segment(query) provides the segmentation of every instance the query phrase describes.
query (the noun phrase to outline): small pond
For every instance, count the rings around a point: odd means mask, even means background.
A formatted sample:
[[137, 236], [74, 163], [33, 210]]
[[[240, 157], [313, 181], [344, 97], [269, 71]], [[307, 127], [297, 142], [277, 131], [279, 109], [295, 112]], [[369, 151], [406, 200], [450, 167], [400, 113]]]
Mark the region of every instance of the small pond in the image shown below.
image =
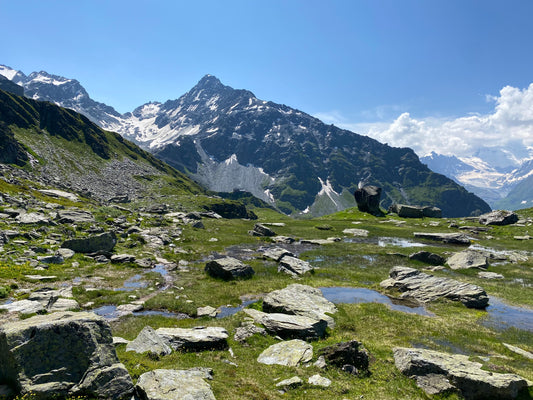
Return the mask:
[[[107, 319], [115, 319], [128, 314], [122, 312], [118, 310], [116, 305], [106, 305], [95, 309], [90, 310], [94, 313]], [[140, 311], [134, 312], [130, 314], [136, 316], [154, 315], [165, 316], [163, 317], [182, 319], [189, 318], [188, 314], [180, 313], [175, 313], [167, 311], [155, 310], [144, 310]]]
[[371, 302], [385, 304], [392, 310], [428, 316], [434, 316], [434, 315], [419, 304], [401, 300], [393, 299], [374, 290], [364, 288], [342, 287], [323, 287], [319, 289], [323, 292], [324, 297], [335, 304], [344, 303], [350, 304], [361, 303], [373, 303]]
[[219, 307], [219, 312], [216, 317], [217, 318], [222, 318], [227, 317], [233, 315], [247, 307], [249, 305], [254, 303], [258, 301], [259, 300], [246, 300], [248, 301], [243, 301], [241, 305], [234, 307]]
[[482, 319], [481, 323], [486, 326], [501, 330], [513, 327], [531, 332], [533, 332], [533, 309], [505, 304], [504, 302], [499, 299], [494, 297], [490, 297], [489, 305], [486, 309], [488, 315]]

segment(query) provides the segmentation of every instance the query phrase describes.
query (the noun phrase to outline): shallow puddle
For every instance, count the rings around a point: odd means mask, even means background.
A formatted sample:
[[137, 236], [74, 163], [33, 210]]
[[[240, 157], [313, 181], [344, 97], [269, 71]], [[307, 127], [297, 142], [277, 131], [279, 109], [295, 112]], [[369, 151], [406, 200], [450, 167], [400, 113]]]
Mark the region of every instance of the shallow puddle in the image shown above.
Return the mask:
[[94, 313], [107, 319], [116, 319], [122, 316], [127, 315], [141, 316], [152, 315], [157, 315], [166, 317], [171, 318], [175, 318], [180, 319], [189, 318], [188, 314], [180, 313], [175, 313], [167, 311], [153, 310], [144, 310], [131, 313], [125, 313], [118, 310], [116, 305], [105, 305], [90, 311], [94, 312]]
[[220, 310], [216, 317], [217, 318], [222, 318], [230, 316], [235, 314], [245, 308], [249, 305], [254, 303], [258, 301], [259, 300], [246, 300], [248, 301], [243, 301], [241, 305], [234, 307], [220, 307], [219, 310]]
[[434, 316], [434, 314], [425, 309], [426, 308], [417, 303], [413, 303], [401, 300], [393, 299], [374, 290], [364, 288], [342, 287], [322, 287], [321, 290], [325, 298], [335, 304], [344, 303], [348, 304], [367, 303], [378, 303], [385, 304], [392, 310], [428, 316]]
[[499, 330], [503, 330], [508, 328], [513, 327], [531, 332], [533, 332], [533, 310], [525, 307], [513, 306], [506, 304], [499, 299], [490, 296], [489, 305], [486, 309], [488, 315], [481, 320], [482, 325], [494, 328]]
[[369, 238], [355, 237], [347, 237], [342, 240], [347, 243], [351, 243], [372, 244], [376, 245], [380, 247], [385, 247], [390, 246], [407, 248], [416, 247], [424, 247], [429, 245], [422, 243], [418, 242], [414, 242], [410, 240], [402, 238], [390, 237], [373, 237]]

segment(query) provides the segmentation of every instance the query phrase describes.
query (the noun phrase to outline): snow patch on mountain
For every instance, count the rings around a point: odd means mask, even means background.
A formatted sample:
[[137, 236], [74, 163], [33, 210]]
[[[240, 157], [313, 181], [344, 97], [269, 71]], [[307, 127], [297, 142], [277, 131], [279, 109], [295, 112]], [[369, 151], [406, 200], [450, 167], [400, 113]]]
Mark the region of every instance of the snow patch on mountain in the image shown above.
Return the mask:
[[14, 80], [13, 79], [18, 72], [18, 71], [15, 70], [3, 65], [0, 65], [0, 75], [2, 75], [8, 79], [10, 80]]

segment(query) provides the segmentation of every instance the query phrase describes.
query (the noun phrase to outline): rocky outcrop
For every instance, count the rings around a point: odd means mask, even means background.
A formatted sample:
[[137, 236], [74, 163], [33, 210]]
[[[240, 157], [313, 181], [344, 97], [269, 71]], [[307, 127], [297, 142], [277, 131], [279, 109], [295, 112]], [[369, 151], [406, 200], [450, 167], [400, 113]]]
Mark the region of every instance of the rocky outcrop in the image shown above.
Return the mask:
[[133, 391], [133, 383], [125, 367], [118, 362], [113, 343], [110, 327], [104, 319], [92, 313], [63, 312], [29, 318], [25, 320], [4, 324], [0, 330], [0, 381], [16, 384], [15, 390], [22, 394], [33, 393], [39, 397], [68, 396], [82, 394], [104, 399], [130, 399]]
[[393, 288], [402, 292], [401, 298], [410, 298], [422, 302], [428, 302], [443, 298], [463, 303], [466, 307], [482, 309], [488, 305], [489, 299], [485, 291], [481, 287], [446, 278], [441, 278], [426, 274], [412, 268], [400, 266], [396, 266], [391, 269], [389, 274], [391, 278], [382, 281], [380, 285], [385, 288]]
[[312, 360], [313, 354], [313, 347], [304, 341], [297, 339], [280, 342], [269, 347], [260, 354], [257, 360], [259, 363], [271, 365], [274, 364], [278, 365], [295, 367], [300, 365], [302, 363], [306, 363]]
[[79, 253], [111, 252], [115, 246], [117, 242], [116, 236], [114, 232], [106, 232], [101, 234], [97, 235], [90, 236], [85, 238], [79, 238], [66, 240], [62, 245], [63, 248], [67, 248]]
[[518, 215], [514, 212], [502, 210], [496, 210], [489, 213], [481, 215], [479, 218], [479, 223], [485, 225], [498, 225], [500, 226], [512, 224], [518, 222]]
[[429, 394], [436, 394], [451, 391], [459, 391], [464, 398], [470, 400], [479, 400], [496, 399], [503, 400], [516, 398], [519, 392], [527, 387], [527, 381], [518, 375], [510, 374], [502, 374], [481, 370], [482, 364], [470, 361], [468, 356], [462, 355], [449, 354], [425, 349], [403, 348], [394, 348], [393, 352], [396, 367], [404, 374], [408, 376], [414, 376], [417, 380], [417, 384]]
[[318, 289], [309, 286], [298, 284], [292, 284], [283, 289], [274, 291], [266, 295], [263, 300], [263, 311], [270, 313], [280, 313], [303, 316], [318, 320], [322, 319], [326, 321], [329, 327], [334, 327], [334, 321], [332, 317], [325, 314], [333, 314], [337, 312], [337, 309], [333, 303], [324, 298], [322, 292]]
[[193, 352], [198, 351], [220, 349], [226, 349], [228, 346], [227, 342], [228, 334], [225, 328], [217, 327], [196, 327], [191, 329], [179, 328], [160, 328], [155, 331], [155, 333], [168, 343], [173, 350], [189, 351]]
[[226, 257], [206, 262], [205, 270], [211, 277], [220, 278], [225, 280], [240, 279], [247, 279], [252, 277], [255, 272], [252, 267], [241, 262], [241, 261], [231, 257]]
[[448, 244], [469, 245], [471, 243], [470, 239], [467, 235], [460, 233], [438, 233], [418, 232], [414, 232], [414, 237], [424, 239], [443, 242]]
[[180, 370], [158, 369], [144, 373], [139, 378], [135, 390], [137, 395], [140, 400], [215, 400], [214, 394], [205, 379], [212, 379], [211, 375], [200, 369]]
[[363, 212], [369, 213], [376, 216], [381, 216], [383, 214], [379, 207], [380, 203], [380, 198], [382, 189], [379, 187], [370, 185], [357, 189], [354, 193], [354, 197], [356, 201], [358, 209]]
[[464, 250], [464, 251], [456, 253], [450, 257], [447, 261], [448, 266], [453, 270], [464, 269], [471, 269], [475, 268], [480, 269], [487, 269], [489, 265], [487, 256], [481, 252], [473, 250]]

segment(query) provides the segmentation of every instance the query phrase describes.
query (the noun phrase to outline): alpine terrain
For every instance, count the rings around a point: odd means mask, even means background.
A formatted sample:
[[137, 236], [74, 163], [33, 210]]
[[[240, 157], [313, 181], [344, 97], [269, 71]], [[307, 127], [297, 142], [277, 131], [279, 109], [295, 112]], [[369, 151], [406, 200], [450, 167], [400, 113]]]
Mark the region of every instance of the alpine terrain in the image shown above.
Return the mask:
[[367, 137], [323, 123], [310, 115], [287, 106], [257, 99], [251, 91], [234, 89], [224, 85], [214, 76], [206, 75], [188, 92], [176, 100], [170, 100], [163, 103], [147, 103], [124, 115], [117, 113], [113, 108], [92, 100], [77, 81], [39, 72], [28, 76], [3, 66], [0, 73], [24, 87], [26, 96], [54, 102], [82, 113], [105, 129], [117, 132], [153, 153], [157, 157], [185, 173], [212, 191], [219, 192], [246, 191], [289, 214], [322, 215], [354, 206], [353, 191], [360, 185], [371, 184], [383, 187], [382, 208], [396, 202], [440, 207], [444, 216], [466, 216], [490, 211], [489, 205], [450, 179], [433, 172], [421, 162], [413, 151], [407, 148], [394, 148]]

